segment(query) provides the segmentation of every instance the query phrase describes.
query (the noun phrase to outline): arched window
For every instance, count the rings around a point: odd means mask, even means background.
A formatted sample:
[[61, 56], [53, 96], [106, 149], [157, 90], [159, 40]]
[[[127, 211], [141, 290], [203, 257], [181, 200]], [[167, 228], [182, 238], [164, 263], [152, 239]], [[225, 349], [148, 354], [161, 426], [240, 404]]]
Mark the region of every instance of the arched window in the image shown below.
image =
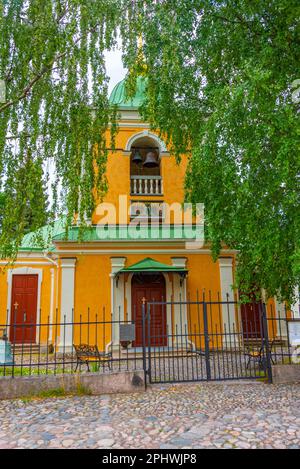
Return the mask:
[[155, 140], [149, 136], [145, 136], [143, 135], [133, 141], [130, 147], [130, 168], [131, 190], [131, 195], [153, 196], [162, 195], [163, 191], [160, 162], [160, 148]]

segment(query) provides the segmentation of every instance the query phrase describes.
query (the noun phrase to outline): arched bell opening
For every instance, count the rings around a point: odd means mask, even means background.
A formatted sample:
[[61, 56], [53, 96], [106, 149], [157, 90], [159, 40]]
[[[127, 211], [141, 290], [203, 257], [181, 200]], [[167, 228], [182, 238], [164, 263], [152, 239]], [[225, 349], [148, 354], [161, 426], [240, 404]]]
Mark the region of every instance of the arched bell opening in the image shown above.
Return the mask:
[[130, 161], [130, 176], [160, 176], [160, 153], [159, 148], [156, 142], [150, 137], [145, 136], [135, 140], [130, 149], [131, 150]]
[[131, 190], [131, 195], [144, 195], [142, 196], [162, 195], [163, 191], [162, 186], [160, 152], [160, 148], [155, 140], [148, 136], [142, 136], [134, 140], [130, 148], [130, 168]]

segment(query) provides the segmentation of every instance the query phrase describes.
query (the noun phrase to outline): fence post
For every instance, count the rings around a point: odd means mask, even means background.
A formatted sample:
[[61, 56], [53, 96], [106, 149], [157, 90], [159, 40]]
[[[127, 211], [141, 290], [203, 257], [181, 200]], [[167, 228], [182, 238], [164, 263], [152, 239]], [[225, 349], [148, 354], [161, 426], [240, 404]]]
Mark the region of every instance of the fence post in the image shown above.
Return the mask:
[[146, 323], [145, 319], [146, 313], [146, 300], [144, 297], [142, 300], [142, 330], [143, 350], [143, 365], [144, 377], [144, 381], [145, 391], [147, 388], [147, 374], [146, 355], [146, 338], [145, 327]]
[[211, 372], [210, 359], [209, 340], [208, 328], [207, 309], [207, 304], [204, 300], [203, 305], [203, 313], [204, 327], [205, 347], [205, 353], [206, 367], [207, 381], [211, 380]]
[[262, 309], [262, 318], [263, 330], [264, 342], [266, 353], [266, 361], [268, 378], [268, 382], [271, 384], [273, 383], [272, 372], [271, 353], [269, 341], [268, 326], [266, 310], [266, 306], [263, 302]]

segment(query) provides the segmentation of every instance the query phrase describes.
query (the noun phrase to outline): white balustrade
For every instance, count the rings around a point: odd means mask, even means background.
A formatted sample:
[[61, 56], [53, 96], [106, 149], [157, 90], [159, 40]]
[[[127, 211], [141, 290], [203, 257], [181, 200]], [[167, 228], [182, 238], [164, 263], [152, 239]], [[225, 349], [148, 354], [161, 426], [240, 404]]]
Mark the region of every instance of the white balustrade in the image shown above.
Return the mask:
[[161, 176], [131, 176], [131, 195], [141, 195], [154, 196], [163, 194], [163, 184]]

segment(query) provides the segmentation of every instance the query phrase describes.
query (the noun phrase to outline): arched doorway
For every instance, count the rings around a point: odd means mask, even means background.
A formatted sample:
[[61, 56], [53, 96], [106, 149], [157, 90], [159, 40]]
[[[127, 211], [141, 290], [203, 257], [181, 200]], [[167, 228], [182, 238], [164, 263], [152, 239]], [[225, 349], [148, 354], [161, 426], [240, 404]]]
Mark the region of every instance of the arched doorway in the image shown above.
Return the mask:
[[[135, 324], [136, 336], [133, 346], [141, 347], [143, 344], [142, 303], [144, 297], [147, 302], [155, 301], [159, 302], [166, 301], [166, 285], [164, 276], [160, 273], [154, 274], [138, 273], [133, 275], [132, 280], [132, 286], [131, 290], [132, 294], [132, 318]], [[150, 326], [151, 346], [167, 346], [167, 328], [166, 305], [156, 305], [151, 307], [151, 319]], [[146, 343], [148, 346], [147, 335], [146, 335]], [[148, 332], [148, 324], [146, 327], [146, 332]]]

